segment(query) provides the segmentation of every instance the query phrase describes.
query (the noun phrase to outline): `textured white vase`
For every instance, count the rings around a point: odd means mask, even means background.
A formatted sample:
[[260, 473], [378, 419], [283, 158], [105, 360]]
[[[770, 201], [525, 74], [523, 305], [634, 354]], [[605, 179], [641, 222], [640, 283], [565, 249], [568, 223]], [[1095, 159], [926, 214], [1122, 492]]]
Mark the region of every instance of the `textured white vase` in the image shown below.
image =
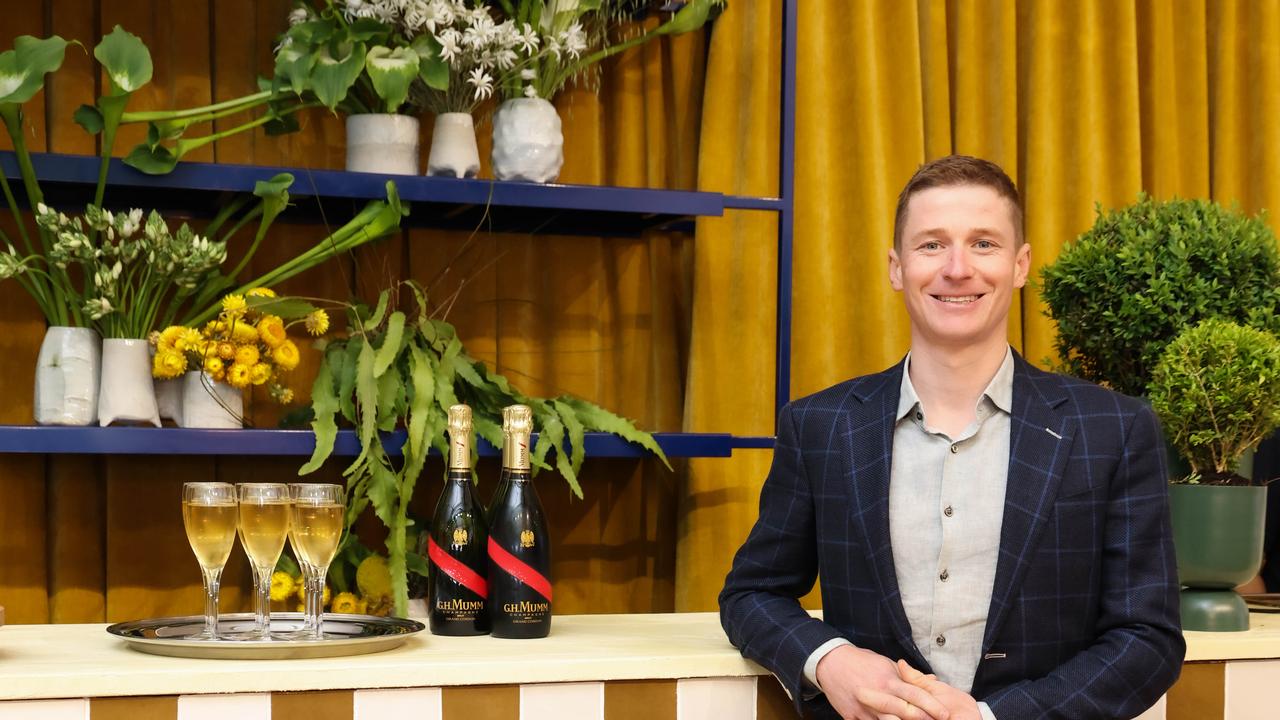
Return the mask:
[[97, 411], [101, 362], [101, 340], [94, 330], [86, 328], [55, 326], [48, 328], [38, 354], [34, 392], [34, 419], [37, 424], [83, 426], [92, 424], [97, 418]]
[[553, 104], [542, 98], [521, 98], [504, 101], [493, 116], [493, 146], [491, 158], [495, 179], [547, 183], [555, 181], [563, 164], [563, 138], [560, 119]]
[[346, 167], [347, 171], [407, 175], [418, 175], [420, 122], [416, 117], [394, 114], [359, 114], [348, 116], [346, 120]]
[[442, 113], [436, 116], [428, 161], [427, 175], [461, 178], [473, 178], [478, 174], [480, 166], [473, 119], [469, 113], [455, 113]]
[[214, 381], [210, 376], [203, 372], [189, 371], [182, 378], [182, 418], [179, 424], [186, 428], [200, 428], [237, 429], [243, 427], [243, 396], [241, 390], [223, 382]]
[[182, 426], [183, 400], [183, 381], [181, 377], [171, 379], [155, 379], [154, 388], [159, 415], [162, 420], [168, 419], [174, 421], [177, 425]]
[[144, 339], [127, 339], [107, 338], [102, 341], [102, 366], [98, 408], [99, 424], [104, 427], [114, 422], [149, 423], [157, 427], [161, 426], [151, 370], [152, 366], [149, 343]]

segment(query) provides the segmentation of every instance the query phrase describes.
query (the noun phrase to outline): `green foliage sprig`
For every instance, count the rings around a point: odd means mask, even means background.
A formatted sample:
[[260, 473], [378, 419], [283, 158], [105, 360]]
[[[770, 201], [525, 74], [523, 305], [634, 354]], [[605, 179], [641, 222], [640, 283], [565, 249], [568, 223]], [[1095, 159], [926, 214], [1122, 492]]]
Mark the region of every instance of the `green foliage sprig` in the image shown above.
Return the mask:
[[1065, 247], [1057, 260], [1042, 269], [1043, 295], [1050, 316], [1059, 326], [1055, 346], [1067, 372], [1133, 396], [1145, 396], [1152, 370], [1168, 343], [1186, 328], [1208, 318], [1222, 318], [1274, 332], [1280, 331], [1280, 259], [1275, 236], [1262, 216], [1249, 217], [1206, 200], [1174, 200], [1160, 203], [1141, 193], [1136, 204], [1106, 213], [1099, 208], [1095, 225]]
[[[390, 308], [391, 291], [383, 291], [374, 310], [358, 306], [349, 310], [350, 337], [327, 343], [312, 391], [316, 447], [310, 460], [298, 471], [301, 476], [317, 470], [332, 453], [339, 416], [356, 426], [362, 453], [344, 471], [348, 486], [348, 527], [371, 503], [375, 514], [389, 529], [387, 548], [397, 615], [407, 612], [407, 571], [426, 575], [426, 560], [407, 550], [408, 506], [430, 449], [446, 454], [447, 408], [462, 401], [472, 407], [474, 432], [494, 446], [502, 446], [501, 408], [515, 403], [533, 408], [535, 427], [540, 431], [530, 458], [534, 471], [557, 469], [579, 499], [584, 494], [577, 478], [584, 458], [584, 436], [587, 431], [609, 432], [648, 449], [670, 467], [665, 454], [650, 434], [637, 429], [631, 422], [582, 399], [566, 395], [548, 399], [525, 396], [503, 377], [467, 354], [452, 325], [429, 315], [425, 291], [415, 283], [405, 283], [415, 296], [416, 312], [410, 315]], [[407, 432], [400, 463], [394, 462], [384, 449], [380, 434], [403, 425]]]
[[1182, 333], [1168, 345], [1155, 368], [1150, 386], [1151, 403], [1173, 445], [1187, 458], [1195, 475], [1222, 480], [1226, 484], [1251, 484], [1250, 480], [1231, 474], [1243, 453], [1257, 444], [1280, 425], [1280, 340], [1271, 333], [1212, 318]]

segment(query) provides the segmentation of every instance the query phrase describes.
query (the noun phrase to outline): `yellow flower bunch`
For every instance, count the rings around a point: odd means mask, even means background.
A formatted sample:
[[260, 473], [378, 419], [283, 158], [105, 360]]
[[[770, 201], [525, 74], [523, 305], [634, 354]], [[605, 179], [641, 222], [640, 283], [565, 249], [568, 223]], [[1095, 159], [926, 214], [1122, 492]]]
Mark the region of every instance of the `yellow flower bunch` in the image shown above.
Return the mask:
[[154, 347], [153, 376], [159, 378], [175, 378], [190, 370], [201, 369], [217, 381], [224, 381], [236, 388], [247, 389], [256, 386], [266, 386], [272, 399], [283, 404], [293, 401], [294, 393], [283, 381], [282, 374], [294, 370], [300, 362], [300, 349], [288, 335], [288, 326], [301, 323], [311, 335], [319, 335], [328, 330], [329, 319], [324, 310], [316, 310], [288, 325], [280, 316], [258, 311], [247, 297], [276, 297], [270, 288], [255, 288], [242, 295], [229, 295], [222, 299], [220, 315], [200, 328], [172, 326], [150, 336]]

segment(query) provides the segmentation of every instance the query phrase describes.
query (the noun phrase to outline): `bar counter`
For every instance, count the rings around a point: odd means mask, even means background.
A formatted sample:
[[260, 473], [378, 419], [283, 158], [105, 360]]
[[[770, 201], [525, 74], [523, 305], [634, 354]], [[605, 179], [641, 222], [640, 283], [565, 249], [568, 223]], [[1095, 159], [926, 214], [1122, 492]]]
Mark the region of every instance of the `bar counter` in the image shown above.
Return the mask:
[[[201, 660], [155, 656], [139, 652], [104, 632], [105, 625], [9, 625], [0, 632], [0, 718], [114, 717], [187, 719], [224, 717], [277, 718], [312, 712], [308, 703], [325, 709], [324, 717], [395, 717], [397, 708], [412, 709], [413, 718], [565, 718], [728, 719], [793, 717], [779, 684], [761, 667], [742, 658], [726, 640], [715, 613], [556, 616], [550, 637], [538, 640], [500, 640], [489, 637], [451, 638], [422, 633], [394, 650], [359, 656], [294, 660]], [[1251, 630], [1244, 633], [1187, 633], [1188, 661], [1178, 685], [1142, 719], [1219, 718], [1226, 720], [1271, 717], [1276, 703], [1271, 698], [1280, 680], [1280, 616], [1254, 613]]]

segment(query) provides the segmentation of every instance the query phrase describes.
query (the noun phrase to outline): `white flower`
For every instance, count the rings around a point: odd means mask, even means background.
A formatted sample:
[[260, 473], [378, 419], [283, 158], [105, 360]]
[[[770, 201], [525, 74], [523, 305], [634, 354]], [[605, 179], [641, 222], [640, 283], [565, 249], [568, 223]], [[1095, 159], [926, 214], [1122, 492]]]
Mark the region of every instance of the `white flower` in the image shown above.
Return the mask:
[[531, 54], [538, 48], [540, 41], [539, 35], [529, 23], [523, 23], [522, 31], [518, 36], [518, 41], [522, 51], [526, 54]]
[[565, 51], [573, 58], [579, 57], [581, 53], [587, 49], [586, 35], [580, 23], [574, 22], [567, 30], [564, 35], [563, 43]]
[[485, 99], [491, 96], [493, 91], [492, 78], [481, 68], [477, 67], [472, 69], [467, 78], [467, 82], [475, 87], [475, 98], [477, 101]]
[[532, 85], [527, 85], [524, 89], [523, 93], [525, 97], [530, 98], [538, 98], [539, 96], [537, 89]]
[[525, 68], [520, 71], [520, 78], [523, 80], [530, 81], [536, 79], [537, 73], [534, 68]]
[[288, 21], [290, 26], [298, 25], [309, 20], [310, 17], [307, 8], [300, 7], [295, 9], [288, 15]]
[[493, 53], [493, 58], [496, 65], [503, 70], [509, 70], [515, 65], [518, 59], [517, 53], [513, 49], [503, 48]]
[[461, 49], [458, 45], [461, 35], [456, 29], [448, 28], [435, 37], [441, 48], [440, 55], [443, 60], [451, 63], [455, 61]]

